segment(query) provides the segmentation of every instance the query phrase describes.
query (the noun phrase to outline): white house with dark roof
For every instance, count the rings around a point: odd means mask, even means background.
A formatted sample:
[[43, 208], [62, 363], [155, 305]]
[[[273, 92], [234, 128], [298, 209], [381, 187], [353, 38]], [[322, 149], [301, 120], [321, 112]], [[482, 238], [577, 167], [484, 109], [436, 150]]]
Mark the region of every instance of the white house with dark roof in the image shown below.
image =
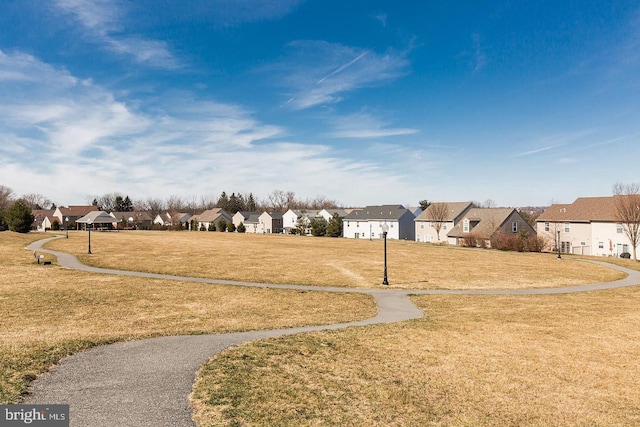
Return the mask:
[[415, 227], [414, 223], [415, 215], [409, 210], [400, 205], [381, 205], [377, 206], [368, 206], [360, 210], [354, 210], [343, 218], [343, 237], [348, 238], [365, 239], [382, 238], [382, 227], [385, 222], [389, 228], [387, 238], [392, 239], [415, 240]]
[[[415, 231], [416, 241], [421, 242], [447, 242], [455, 245], [455, 239], [452, 238], [450, 242], [447, 235], [455, 226], [460, 220], [473, 206], [472, 202], [437, 202], [431, 204], [427, 209], [419, 214], [415, 219]], [[437, 229], [439, 227], [439, 234]]]

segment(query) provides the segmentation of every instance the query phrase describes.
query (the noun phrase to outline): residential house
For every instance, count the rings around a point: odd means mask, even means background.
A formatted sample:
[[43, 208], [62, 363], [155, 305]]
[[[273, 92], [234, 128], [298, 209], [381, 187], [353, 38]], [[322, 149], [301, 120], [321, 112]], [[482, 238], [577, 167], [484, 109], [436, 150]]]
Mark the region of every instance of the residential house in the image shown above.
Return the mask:
[[288, 234], [295, 233], [301, 224], [304, 223], [305, 227], [305, 234], [310, 234], [309, 224], [311, 219], [318, 217], [321, 211], [319, 210], [295, 209], [290, 209], [283, 214], [282, 218], [283, 222], [283, 226], [284, 232]]
[[334, 209], [322, 209], [319, 213], [318, 215], [324, 218], [328, 222], [333, 218], [334, 214], [337, 214], [340, 219], [344, 219], [348, 213], [345, 209], [341, 209], [338, 208]]
[[97, 207], [92, 205], [71, 205], [67, 207], [58, 207], [52, 215], [57, 218], [63, 229], [67, 227], [70, 229], [75, 229], [76, 227], [75, 222], [80, 218], [93, 211], [96, 211]]
[[490, 247], [490, 239], [496, 233], [512, 234], [524, 232], [530, 235], [536, 234], [535, 230], [522, 217], [516, 209], [510, 208], [472, 208], [467, 211], [460, 220], [447, 235], [448, 240], [454, 244], [459, 245], [463, 243], [464, 239], [473, 236], [474, 238], [483, 240], [486, 247]]
[[[245, 226], [247, 232], [250, 232], [248, 229], [247, 224], [250, 221], [252, 225], [258, 223], [258, 216], [259, 216], [258, 212], [250, 211], [237, 211], [232, 217], [232, 221], [236, 228], [237, 229], [241, 223]], [[255, 231], [250, 231], [255, 233]]]
[[393, 239], [415, 240], [415, 228], [414, 224], [415, 216], [412, 212], [401, 205], [381, 205], [377, 206], [368, 206], [360, 210], [354, 210], [343, 218], [343, 236], [346, 238], [361, 238], [370, 239], [382, 237], [382, 227], [386, 223], [389, 228], [386, 238]]
[[32, 225], [32, 228], [40, 232], [44, 232], [53, 228], [54, 222], [57, 222], [61, 229], [62, 227], [61, 223], [57, 218], [53, 216], [55, 210], [47, 210], [33, 209], [32, 213], [34, 217], [34, 221]]
[[203, 229], [208, 230], [211, 224], [215, 225], [216, 229], [218, 229], [218, 225], [221, 220], [223, 220], [228, 224], [233, 222], [233, 218], [228, 212], [221, 208], [213, 208], [205, 211], [198, 215], [194, 215], [190, 220], [193, 221], [195, 229], [199, 230]]
[[130, 211], [128, 212], [112, 212], [109, 214], [116, 218], [116, 221], [113, 226], [118, 229], [128, 229], [147, 230], [151, 229], [152, 219], [148, 213], [143, 211]]
[[451, 242], [449, 242], [448, 234], [469, 210], [473, 207], [472, 202], [438, 202], [432, 204], [424, 211], [419, 214], [415, 220], [415, 231], [416, 241], [421, 242], [447, 242], [455, 245], [455, 239], [451, 237]]
[[601, 256], [618, 256], [624, 252], [632, 252], [632, 245], [625, 232], [624, 225], [620, 221], [616, 213], [615, 199], [622, 196], [612, 196], [608, 197], [594, 197], [578, 198], [571, 204], [553, 204], [539, 216], [536, 222], [536, 227], [539, 235], [546, 237], [548, 250], [556, 251], [558, 247], [557, 243], [559, 240], [561, 252], [566, 253]]
[[270, 212], [266, 211], [259, 216], [259, 233], [282, 233], [284, 229], [283, 226], [283, 217], [284, 213], [280, 212]]
[[189, 219], [191, 219], [192, 215], [188, 213], [176, 213], [164, 212], [166, 213], [159, 214], [154, 218], [153, 223], [159, 225], [167, 227], [175, 226], [190, 227]]

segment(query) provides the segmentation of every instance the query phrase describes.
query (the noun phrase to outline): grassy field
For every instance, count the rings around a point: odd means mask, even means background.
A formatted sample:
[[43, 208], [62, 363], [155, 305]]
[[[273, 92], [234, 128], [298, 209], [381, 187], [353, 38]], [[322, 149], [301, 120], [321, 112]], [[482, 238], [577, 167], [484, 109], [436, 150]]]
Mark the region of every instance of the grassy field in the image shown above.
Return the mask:
[[212, 359], [201, 371], [193, 395], [196, 418], [200, 426], [299, 426], [303, 425], [344, 426], [640, 426], [640, 309], [640, 288], [627, 288], [593, 293], [546, 296], [421, 296], [413, 299], [427, 313], [425, 318], [398, 324], [305, 334], [247, 344], [225, 351]]
[[[426, 314], [423, 319], [395, 324], [297, 335], [245, 344], [218, 354], [200, 371], [192, 399], [198, 425], [257, 425], [536, 426], [628, 426], [640, 424], [640, 371], [637, 356], [640, 352], [640, 288], [623, 289], [567, 295], [531, 296], [422, 296], [413, 298]], [[53, 266], [36, 266], [32, 255], [22, 248], [40, 235], [20, 235], [0, 232], [0, 256], [4, 279], [0, 285], [0, 402], [15, 402], [29, 381], [64, 356], [100, 343], [162, 335], [268, 328], [336, 322], [369, 317], [376, 311], [367, 296], [241, 288], [88, 274]], [[183, 275], [263, 282], [380, 288], [382, 242], [197, 232], [92, 233], [92, 255], [87, 255], [87, 234], [75, 231], [69, 238], [53, 242], [49, 247], [77, 254], [85, 263], [100, 266]], [[561, 262], [551, 254], [517, 254], [391, 241], [389, 245], [389, 271], [392, 288], [472, 289], [563, 286], [621, 278], [620, 273], [565, 256]], [[639, 262], [617, 260], [622, 265], [638, 269]]]
[[163, 335], [192, 334], [278, 328], [349, 321], [374, 316], [376, 311], [373, 301], [364, 295], [243, 288], [90, 274], [51, 266], [36, 265], [33, 254], [23, 248], [30, 242], [48, 236], [31, 234], [23, 235], [3, 231], [0, 235], [0, 266], [2, 273], [0, 284], [0, 403], [16, 402], [25, 390], [29, 382], [64, 357], [98, 344]]
[[[51, 243], [47, 247], [75, 254], [84, 263], [95, 266], [180, 275], [257, 282], [351, 287], [362, 288], [379, 287], [382, 280], [383, 264], [383, 249], [381, 241], [303, 237], [298, 236], [197, 232], [92, 232], [92, 255], [87, 255], [87, 232], [72, 232], [69, 239], [61, 239]], [[509, 253], [487, 250], [435, 246], [405, 241], [388, 241], [388, 264], [389, 278], [392, 288], [418, 289], [506, 289], [567, 286], [613, 280], [623, 277], [622, 273], [607, 268], [575, 261], [572, 257], [567, 256], [559, 260], [552, 254]]]

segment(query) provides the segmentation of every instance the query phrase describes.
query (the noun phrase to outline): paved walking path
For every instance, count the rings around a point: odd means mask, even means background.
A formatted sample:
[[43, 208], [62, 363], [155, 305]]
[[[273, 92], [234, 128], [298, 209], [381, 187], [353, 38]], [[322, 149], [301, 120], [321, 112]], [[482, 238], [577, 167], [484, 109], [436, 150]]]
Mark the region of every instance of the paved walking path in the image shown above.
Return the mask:
[[98, 268], [82, 265], [74, 255], [41, 248], [51, 238], [35, 242], [26, 249], [56, 255], [60, 266], [96, 273], [218, 284], [301, 290], [367, 294], [373, 297], [378, 307], [378, 313], [375, 317], [357, 322], [273, 330], [207, 335], [164, 337], [99, 346], [66, 359], [32, 383], [31, 393], [22, 403], [70, 403], [71, 426], [85, 427], [166, 426], [193, 426], [188, 398], [192, 388], [196, 372], [209, 357], [229, 347], [253, 340], [305, 332], [402, 321], [422, 317], [423, 313], [406, 297], [410, 294], [445, 294], [514, 295], [580, 292], [636, 285], [640, 284], [640, 272], [603, 263], [628, 274], [626, 278], [615, 282], [560, 288], [509, 290], [421, 290], [365, 289], [250, 283], [176, 276]]

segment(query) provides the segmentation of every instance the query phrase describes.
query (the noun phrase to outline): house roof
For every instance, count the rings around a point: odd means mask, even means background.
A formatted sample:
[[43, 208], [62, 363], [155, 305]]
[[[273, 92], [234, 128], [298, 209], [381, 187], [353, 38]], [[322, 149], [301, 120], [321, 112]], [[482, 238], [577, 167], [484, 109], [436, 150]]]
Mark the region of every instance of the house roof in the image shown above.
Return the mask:
[[511, 208], [473, 208], [466, 213], [461, 221], [446, 235], [450, 237], [463, 237], [469, 233], [463, 231], [464, 220], [467, 218], [472, 225], [469, 231], [482, 238], [490, 238], [493, 233], [503, 224], [515, 209]]
[[445, 203], [448, 208], [447, 217], [443, 220], [447, 222], [454, 221], [459, 216], [467, 209], [472, 206], [472, 202], [437, 202], [431, 204], [428, 208], [416, 217], [416, 221], [431, 221], [433, 217], [433, 211], [435, 203]]
[[617, 222], [615, 202], [615, 198], [624, 196], [612, 196], [608, 197], [596, 197], [578, 198], [571, 204], [556, 204], [552, 205], [547, 209], [537, 218], [537, 222], [589, 222], [594, 221], [613, 222]]
[[67, 216], [80, 217], [85, 215], [92, 211], [96, 211], [96, 206], [90, 205], [71, 205], [67, 207], [59, 207], [60, 212], [63, 216]]
[[377, 206], [368, 206], [360, 210], [355, 210], [345, 216], [345, 220], [365, 221], [368, 220], [397, 220], [399, 219], [408, 212], [412, 215], [412, 213], [401, 205], [381, 205]]
[[284, 214], [283, 212], [276, 211], [268, 212], [266, 211], [262, 213], [265, 214], [265, 213], [271, 217], [273, 219], [282, 219]]
[[332, 216], [337, 213], [340, 218], [343, 218], [347, 215], [347, 211], [344, 209], [336, 208], [338, 209], [322, 209], [331, 215]]
[[230, 217], [228, 213], [221, 208], [214, 208], [212, 209], [206, 210], [200, 214], [193, 217], [194, 220], [202, 222], [214, 222], [220, 218], [221, 216], [226, 217]]

